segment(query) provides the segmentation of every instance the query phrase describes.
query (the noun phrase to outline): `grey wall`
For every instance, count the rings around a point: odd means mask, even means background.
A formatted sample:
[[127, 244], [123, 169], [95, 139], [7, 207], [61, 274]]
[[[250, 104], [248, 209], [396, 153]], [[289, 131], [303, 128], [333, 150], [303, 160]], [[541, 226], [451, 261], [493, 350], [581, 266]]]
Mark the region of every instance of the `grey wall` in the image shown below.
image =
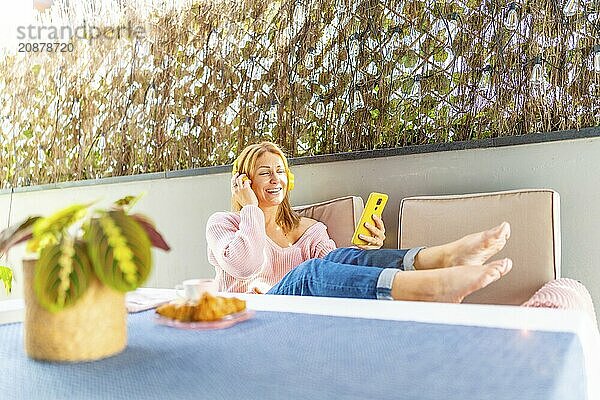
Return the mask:
[[[418, 195], [451, 194], [496, 191], [524, 188], [552, 188], [561, 194], [562, 254], [562, 276], [580, 280], [591, 291], [596, 308], [600, 310], [600, 233], [598, 226], [600, 219], [600, 137], [590, 138], [514, 146], [450, 151], [294, 166], [297, 184], [291, 198], [294, 204], [310, 203], [350, 194], [360, 195], [365, 199], [371, 191], [386, 192], [391, 196], [384, 214], [387, 231], [386, 247], [396, 247], [399, 203], [403, 197]], [[58, 189], [14, 192], [10, 219], [13, 223], [31, 214], [48, 213], [72, 202], [97, 200], [101, 206], [127, 194], [147, 193], [135, 209], [150, 214], [174, 249], [169, 253], [155, 252], [155, 268], [147, 286], [172, 287], [185, 278], [213, 276], [212, 267], [207, 263], [204, 229], [206, 221], [212, 212], [229, 208], [229, 172], [205, 175], [86, 186], [82, 185]], [[11, 193], [0, 195], [0, 224], [7, 226]], [[24, 250], [22, 246], [13, 250], [0, 263], [18, 267]], [[16, 283], [12, 297], [21, 297], [22, 287], [20, 268], [16, 268]]]

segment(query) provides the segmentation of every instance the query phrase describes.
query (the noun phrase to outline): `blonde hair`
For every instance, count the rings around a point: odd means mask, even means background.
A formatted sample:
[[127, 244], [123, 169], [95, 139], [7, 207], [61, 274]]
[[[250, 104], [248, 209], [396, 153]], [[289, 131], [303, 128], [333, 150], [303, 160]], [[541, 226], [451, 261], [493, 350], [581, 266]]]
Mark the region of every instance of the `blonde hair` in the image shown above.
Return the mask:
[[[262, 155], [268, 152], [275, 154], [281, 157], [287, 174], [289, 170], [287, 158], [281, 149], [274, 143], [265, 141], [257, 144], [250, 145], [243, 149], [233, 164], [233, 173], [239, 172], [241, 174], [245, 174], [250, 177], [256, 172], [256, 160]], [[276, 222], [286, 233], [299, 226], [300, 221], [300, 217], [292, 208], [289, 199], [289, 189], [288, 189], [282, 202], [279, 206], [276, 217]], [[232, 211], [237, 212], [241, 210], [242, 205], [236, 201], [232, 195], [231, 202]]]

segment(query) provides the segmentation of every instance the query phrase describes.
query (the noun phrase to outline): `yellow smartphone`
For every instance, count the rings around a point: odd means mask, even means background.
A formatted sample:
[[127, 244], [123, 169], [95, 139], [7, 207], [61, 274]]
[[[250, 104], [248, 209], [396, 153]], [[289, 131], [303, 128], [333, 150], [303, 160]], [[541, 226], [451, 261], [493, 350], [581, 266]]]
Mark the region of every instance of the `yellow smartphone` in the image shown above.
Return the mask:
[[365, 227], [365, 223], [368, 222], [375, 226], [375, 223], [372, 217], [373, 213], [380, 217], [386, 204], [388, 199], [388, 195], [376, 192], [372, 192], [369, 196], [359, 222], [352, 237], [352, 243], [356, 245], [365, 245], [369, 243], [359, 238], [360, 234], [371, 236], [371, 232]]

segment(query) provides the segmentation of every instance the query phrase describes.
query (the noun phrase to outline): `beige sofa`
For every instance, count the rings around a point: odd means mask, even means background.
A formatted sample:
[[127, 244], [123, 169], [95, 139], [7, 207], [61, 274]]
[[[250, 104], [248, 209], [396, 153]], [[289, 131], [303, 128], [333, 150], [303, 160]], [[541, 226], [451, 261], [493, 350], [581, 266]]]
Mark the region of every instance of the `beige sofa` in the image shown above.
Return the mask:
[[[560, 277], [560, 237], [559, 194], [549, 189], [526, 189], [501, 192], [443, 196], [423, 196], [406, 198], [401, 201], [399, 213], [399, 249], [422, 245], [431, 246], [451, 241], [473, 232], [481, 231], [505, 221], [511, 222], [511, 237], [505, 248], [495, 258], [510, 257], [513, 261], [513, 269], [506, 277], [467, 297], [464, 302], [488, 304], [501, 304], [520, 305], [527, 301], [543, 285]], [[363, 208], [363, 200], [359, 197], [350, 196], [295, 208], [303, 215], [322, 221], [328, 226], [329, 234], [339, 247], [350, 246], [350, 239]]]
[[294, 208], [300, 215], [314, 219], [322, 222], [327, 226], [329, 235], [334, 241], [338, 247], [348, 247], [352, 246], [351, 240], [356, 225], [357, 225], [364, 207], [364, 203], [361, 197], [355, 196], [347, 196], [313, 204], [300, 206]]
[[558, 193], [549, 189], [526, 189], [501, 192], [443, 196], [423, 196], [406, 198], [401, 201], [399, 216], [399, 248], [407, 248], [419, 245], [430, 246], [451, 241], [473, 232], [481, 231], [505, 221], [511, 223], [511, 236], [505, 248], [493, 258], [510, 257], [513, 261], [513, 270], [502, 279], [467, 297], [464, 302], [488, 304], [508, 304], [519, 305], [525, 302], [539, 289], [545, 284], [560, 277], [561, 253], [560, 230], [560, 202]]

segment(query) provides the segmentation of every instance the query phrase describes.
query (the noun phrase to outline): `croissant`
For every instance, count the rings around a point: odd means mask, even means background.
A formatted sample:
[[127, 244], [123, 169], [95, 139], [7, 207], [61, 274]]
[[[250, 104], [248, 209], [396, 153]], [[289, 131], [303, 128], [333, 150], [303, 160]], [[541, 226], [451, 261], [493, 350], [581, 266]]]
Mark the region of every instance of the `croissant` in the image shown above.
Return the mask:
[[228, 315], [240, 312], [246, 309], [246, 301], [233, 297], [227, 297], [213, 296], [205, 292], [197, 303], [185, 303], [181, 304], [171, 303], [160, 306], [155, 310], [159, 315], [184, 322], [199, 321], [216, 321]]
[[195, 308], [192, 304], [185, 303], [181, 304], [168, 303], [158, 307], [156, 311], [158, 314], [168, 318], [175, 319], [184, 322], [189, 322], [193, 320]]

